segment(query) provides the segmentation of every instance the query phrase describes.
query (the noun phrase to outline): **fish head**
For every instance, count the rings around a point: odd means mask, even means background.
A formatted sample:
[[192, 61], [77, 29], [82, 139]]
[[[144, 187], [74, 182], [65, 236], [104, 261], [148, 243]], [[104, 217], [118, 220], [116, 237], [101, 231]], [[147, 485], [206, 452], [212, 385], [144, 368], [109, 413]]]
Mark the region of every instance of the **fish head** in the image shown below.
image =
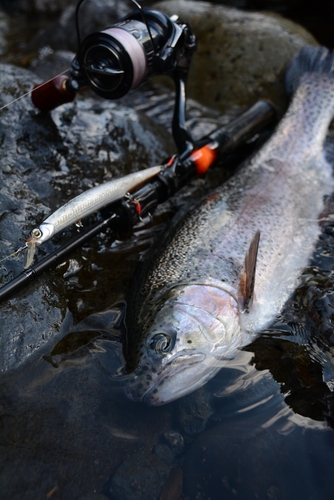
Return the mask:
[[162, 405], [192, 392], [202, 386], [219, 371], [222, 365], [222, 359], [230, 358], [240, 344], [241, 332], [239, 306], [236, 294], [228, 287], [224, 287], [222, 282], [212, 283], [205, 282], [178, 286], [168, 290], [168, 298], [161, 302], [144, 326], [138, 364], [129, 376], [125, 391], [131, 399], [145, 402], [152, 405]]

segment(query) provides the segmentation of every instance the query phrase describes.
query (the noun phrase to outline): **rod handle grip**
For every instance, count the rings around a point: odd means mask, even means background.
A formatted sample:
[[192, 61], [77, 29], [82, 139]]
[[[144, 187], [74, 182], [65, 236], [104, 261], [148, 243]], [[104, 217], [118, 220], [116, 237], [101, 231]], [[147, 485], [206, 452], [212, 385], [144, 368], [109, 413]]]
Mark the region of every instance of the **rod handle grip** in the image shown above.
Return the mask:
[[68, 90], [65, 83], [69, 80], [69, 77], [64, 75], [59, 75], [41, 86], [39, 85], [35, 85], [31, 93], [31, 99], [33, 103], [39, 110], [44, 111], [49, 111], [57, 107], [62, 104], [73, 101], [75, 97], [75, 93]]

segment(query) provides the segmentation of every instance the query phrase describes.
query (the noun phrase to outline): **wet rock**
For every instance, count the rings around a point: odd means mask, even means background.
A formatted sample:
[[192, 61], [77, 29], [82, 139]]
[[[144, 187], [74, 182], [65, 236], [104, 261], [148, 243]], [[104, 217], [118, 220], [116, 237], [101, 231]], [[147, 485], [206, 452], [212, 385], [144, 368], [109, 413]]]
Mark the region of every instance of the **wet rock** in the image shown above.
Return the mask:
[[[2, 148], [0, 154], [3, 167], [0, 174], [2, 187], [0, 204], [1, 222], [1, 256], [5, 257], [24, 244], [23, 235], [30, 218], [33, 214], [38, 217], [42, 217], [46, 207], [37, 199], [42, 190], [46, 198], [50, 192], [48, 185], [52, 177], [45, 167], [50, 162], [55, 160], [54, 150], [47, 145], [53, 126], [47, 118], [43, 128], [29, 113], [31, 106], [26, 100], [20, 100], [13, 107], [2, 110], [0, 129]], [[60, 332], [62, 322], [65, 317], [66, 301], [57, 294], [58, 280], [48, 275], [38, 286], [32, 286], [28, 295], [22, 294], [20, 300], [12, 300], [1, 306], [0, 314], [2, 327], [1, 344], [1, 371], [5, 371], [16, 366], [33, 355]], [[28, 90], [28, 81], [34, 81], [33, 75], [11, 66], [1, 65], [1, 106], [10, 101], [14, 96], [21, 95]], [[1, 284], [7, 282], [22, 270], [22, 264], [11, 258], [1, 264]], [[39, 173], [36, 163], [44, 161], [44, 169], [41, 164]], [[41, 150], [35, 146], [37, 140], [41, 146]], [[55, 143], [60, 143], [55, 133]], [[42, 148], [42, 143], [47, 147]], [[35, 136], [35, 140], [29, 140]]]
[[158, 459], [153, 453], [151, 457], [138, 453], [122, 463], [115, 473], [112, 480], [110, 492], [115, 500], [154, 500], [158, 499], [165, 483], [169, 475], [170, 467], [166, 464]]
[[313, 37], [300, 26], [275, 14], [250, 12], [204, 2], [192, 2], [188, 0], [171, 0], [155, 4], [154, 7], [170, 15], [176, 14], [189, 23], [198, 38], [198, 48], [193, 58], [188, 83], [189, 96], [211, 107], [222, 111], [236, 104], [248, 106], [257, 99], [265, 97], [271, 99], [282, 108], [285, 104], [285, 95], [283, 81], [285, 67], [292, 57], [303, 45], [316, 43]]
[[[80, 25], [80, 35], [82, 40], [90, 33], [104, 29], [112, 25], [125, 15], [135, 8], [129, 6], [130, 2], [126, 1], [119, 2], [116, 0], [95, 0], [97, 1], [83, 3], [80, 9], [79, 19]], [[66, 50], [77, 51], [78, 47], [77, 35], [75, 25], [75, 4], [64, 7], [59, 18], [55, 23], [40, 31], [36, 36], [32, 45], [37, 48], [48, 46], [55, 50]]]
[[208, 419], [214, 412], [210, 399], [209, 393], [207, 392], [205, 386], [197, 391], [181, 399], [178, 403], [178, 419], [185, 432], [189, 435], [194, 435], [203, 432], [206, 427]]
[[[129, 108], [105, 101], [90, 98], [60, 107], [50, 114], [42, 113], [33, 108], [29, 98], [23, 98], [1, 112], [0, 134], [2, 146], [0, 153], [2, 167], [0, 178], [2, 188], [0, 207], [1, 258], [11, 254], [24, 244], [25, 235], [46, 216], [66, 201], [93, 185], [147, 166], [159, 163], [174, 149], [170, 136], [164, 128], [152, 123], [146, 116]], [[48, 345], [66, 333], [61, 326], [66, 316], [68, 320], [65, 330], [70, 327], [71, 319], [68, 313], [69, 293], [64, 284], [61, 273], [54, 272], [46, 274], [15, 297], [0, 306], [0, 322], [2, 329], [0, 344], [0, 370], [5, 371], [16, 367], [25, 360], [36, 354], [45, 354]], [[2, 65], [0, 69], [1, 75], [1, 90], [0, 107], [28, 91], [37, 80], [33, 73], [8, 65]], [[23, 254], [15, 258], [9, 258], [1, 263], [1, 285], [5, 284], [23, 271]], [[39, 257], [55, 248], [54, 242], [38, 250]], [[83, 305], [77, 305], [84, 312]]]
[[159, 443], [154, 447], [154, 453], [159, 459], [160, 460], [168, 465], [172, 465], [175, 461], [175, 456], [171, 449], [167, 444]]

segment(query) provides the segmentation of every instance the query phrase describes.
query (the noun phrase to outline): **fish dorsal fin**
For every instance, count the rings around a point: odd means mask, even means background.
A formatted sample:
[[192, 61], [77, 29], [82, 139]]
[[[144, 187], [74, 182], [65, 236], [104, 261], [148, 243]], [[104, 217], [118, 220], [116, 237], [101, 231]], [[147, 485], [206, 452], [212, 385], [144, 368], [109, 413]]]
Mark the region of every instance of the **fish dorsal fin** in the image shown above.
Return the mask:
[[260, 231], [258, 230], [255, 234], [252, 240], [247, 253], [246, 254], [244, 264], [244, 268], [241, 275], [240, 287], [241, 297], [241, 306], [242, 312], [248, 312], [253, 298], [254, 292], [255, 278], [257, 257], [260, 238]]

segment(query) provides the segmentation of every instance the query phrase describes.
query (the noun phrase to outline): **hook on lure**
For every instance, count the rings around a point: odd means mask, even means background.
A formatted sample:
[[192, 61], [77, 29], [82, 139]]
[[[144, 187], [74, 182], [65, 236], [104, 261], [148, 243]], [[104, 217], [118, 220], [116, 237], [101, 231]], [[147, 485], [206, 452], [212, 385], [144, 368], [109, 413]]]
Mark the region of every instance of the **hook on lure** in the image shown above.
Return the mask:
[[[40, 228], [34, 228], [31, 232], [27, 238], [25, 245], [19, 248], [15, 251], [8, 255], [0, 259], [0, 264], [6, 260], [10, 258], [14, 258], [15, 257], [27, 249], [27, 253], [25, 258], [24, 269], [26, 269], [32, 264], [34, 256], [36, 252], [36, 247], [42, 243], [41, 239], [43, 235]], [[42, 240], [45, 241], [45, 239]]]
[[24, 269], [27, 269], [32, 263], [38, 246], [48, 239], [47, 235], [48, 231], [44, 232], [42, 230], [42, 226], [35, 228], [31, 231], [26, 240], [26, 244], [27, 252], [24, 265]]
[[36, 250], [36, 240], [29, 240], [31, 241], [27, 241], [26, 247], [27, 245], [27, 252], [24, 265], [23, 268], [26, 269], [32, 264], [33, 260]]

